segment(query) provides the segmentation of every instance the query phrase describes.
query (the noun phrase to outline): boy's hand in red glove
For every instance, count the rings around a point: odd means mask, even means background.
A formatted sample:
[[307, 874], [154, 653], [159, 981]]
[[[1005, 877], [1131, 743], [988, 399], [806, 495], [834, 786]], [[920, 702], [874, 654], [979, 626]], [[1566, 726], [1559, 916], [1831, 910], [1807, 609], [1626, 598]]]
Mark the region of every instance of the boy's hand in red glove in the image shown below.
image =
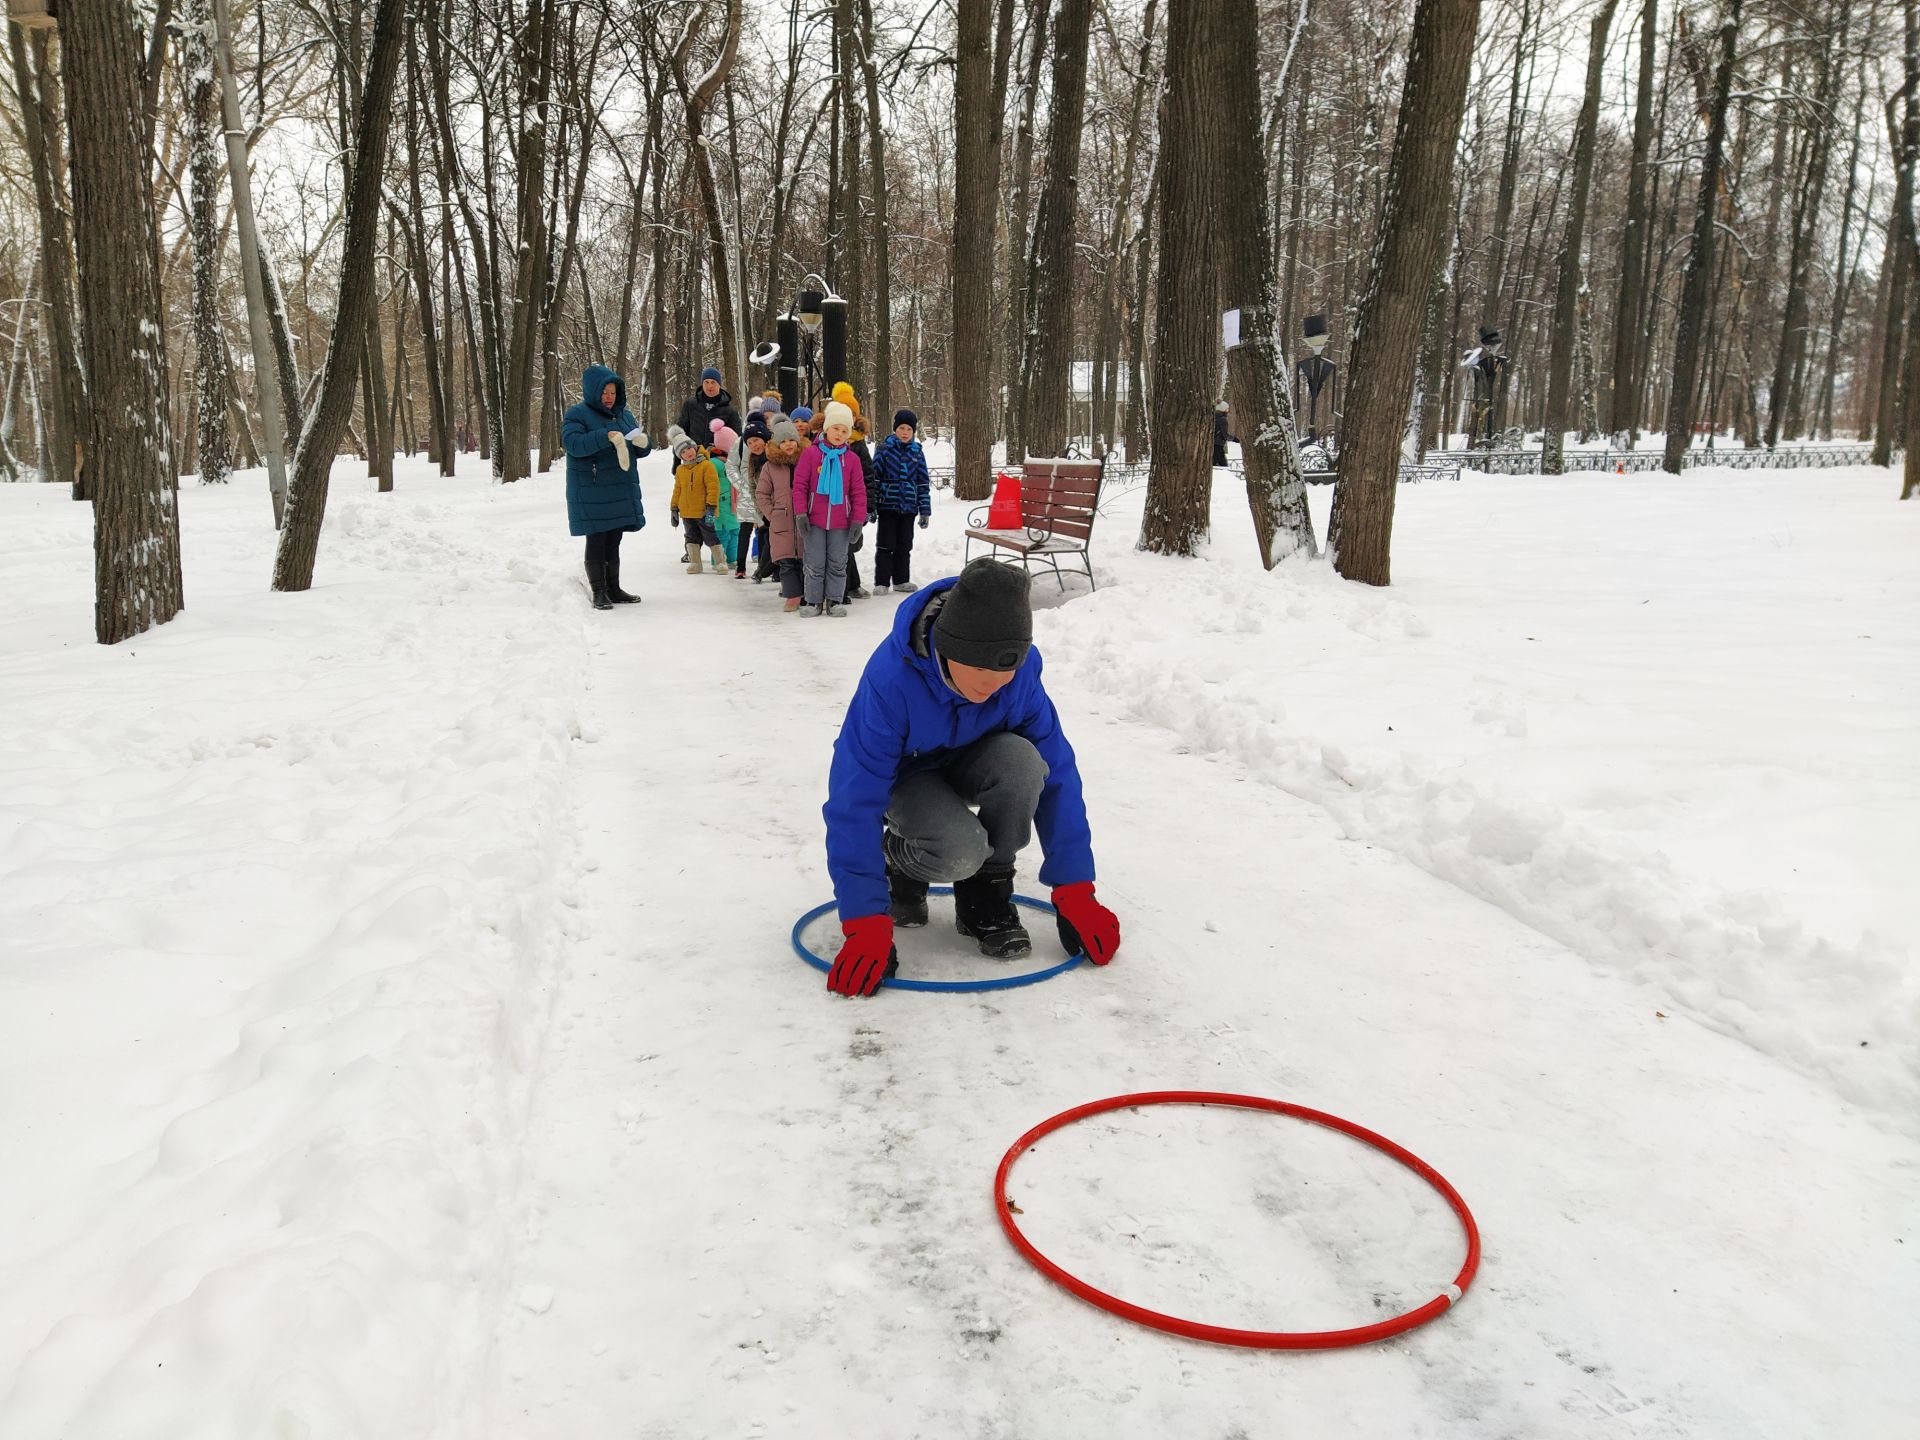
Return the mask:
[[846, 938], [830, 970], [827, 986], [830, 991], [847, 996], [871, 996], [892, 968], [894, 923], [889, 915], [879, 914], [842, 921], [842, 929]]
[[1085, 953], [1095, 965], [1105, 965], [1111, 961], [1120, 944], [1120, 931], [1118, 919], [1113, 912], [1097, 901], [1093, 881], [1059, 886], [1052, 891], [1052, 900], [1057, 912], [1058, 927], [1062, 943], [1071, 954]]

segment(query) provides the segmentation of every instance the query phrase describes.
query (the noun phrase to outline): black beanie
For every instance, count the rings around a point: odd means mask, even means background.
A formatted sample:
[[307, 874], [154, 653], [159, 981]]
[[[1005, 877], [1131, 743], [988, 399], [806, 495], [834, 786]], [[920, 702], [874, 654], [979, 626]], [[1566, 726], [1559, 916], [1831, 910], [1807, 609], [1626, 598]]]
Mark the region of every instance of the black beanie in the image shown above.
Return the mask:
[[893, 428], [897, 428], [903, 424], [912, 427], [917, 431], [919, 422], [916, 413], [910, 409], [902, 408], [896, 412], [893, 418]]
[[1029, 576], [1024, 569], [983, 557], [968, 565], [948, 593], [931, 631], [939, 655], [947, 661], [994, 671], [1017, 671], [1031, 647], [1032, 615], [1029, 593]]
[[770, 442], [772, 437], [770, 427], [763, 413], [757, 412], [747, 419], [743, 433], [743, 438], [758, 438]]

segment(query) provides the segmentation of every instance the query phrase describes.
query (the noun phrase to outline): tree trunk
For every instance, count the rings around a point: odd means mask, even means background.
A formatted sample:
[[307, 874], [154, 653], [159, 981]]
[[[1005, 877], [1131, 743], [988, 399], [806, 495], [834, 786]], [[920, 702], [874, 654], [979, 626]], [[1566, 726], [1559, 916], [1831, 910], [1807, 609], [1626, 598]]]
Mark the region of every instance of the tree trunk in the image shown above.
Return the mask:
[[732, 372], [729, 381], [744, 388], [745, 377], [741, 372], [739, 334], [731, 273], [710, 150], [702, 132], [706, 114], [735, 62], [742, 22], [740, 0], [727, 0], [721, 53], [710, 70], [686, 98], [686, 111], [692, 160], [705, 219], [716, 314], [721, 334], [722, 367]]
[[1073, 251], [1079, 199], [1078, 179], [1085, 113], [1086, 79], [1093, 0], [1059, 0], [1053, 39], [1052, 91], [1048, 127], [1045, 183], [1035, 224], [1023, 432], [1027, 448], [1044, 456], [1062, 456], [1069, 441], [1068, 408], [1070, 368], [1076, 349], [1073, 297], [1078, 281]]
[[219, 315], [219, 290], [221, 235], [216, 216], [220, 171], [214, 144], [215, 82], [210, 41], [211, 19], [207, 0], [187, 0], [182, 15], [180, 66], [185, 78], [191, 194], [190, 227], [192, 254], [192, 316], [196, 355], [197, 467], [201, 484], [227, 483], [233, 465], [227, 418], [231, 384]]
[[1136, 237], [1135, 276], [1129, 307], [1128, 337], [1127, 402], [1123, 438], [1128, 461], [1137, 462], [1148, 450], [1148, 432], [1146, 369], [1146, 320], [1152, 280], [1159, 186], [1158, 167], [1156, 163], [1143, 209], [1140, 229]]
[[1920, 334], [1920, 285], [1912, 283], [1920, 253], [1920, 227], [1912, 212], [1916, 166], [1920, 166], [1920, 17], [1915, 0], [1903, 0], [1904, 37], [1902, 94], [1904, 109], [1897, 158], [1908, 201], [1903, 235], [1907, 246], [1911, 313], [1907, 325], [1905, 408], [1903, 431], [1905, 452], [1900, 500], [1908, 500], [1920, 491], [1920, 344], [1914, 341]]
[[1217, 0], [1170, 0], [1168, 11], [1169, 50], [1162, 105], [1159, 169], [1161, 228], [1152, 391], [1153, 443], [1141, 547], [1159, 554], [1189, 556], [1207, 532], [1211, 503], [1214, 396], [1220, 367], [1217, 268], [1221, 201], [1230, 178], [1210, 63], [1229, 46], [1246, 43], [1249, 36], [1230, 25], [1227, 8]]
[[418, 92], [417, 53], [410, 20], [409, 29], [406, 117], [409, 195], [413, 214], [403, 218], [419, 311], [423, 364], [428, 395], [429, 457], [438, 464], [440, 475], [451, 476], [455, 473], [456, 451], [452, 419], [453, 395], [442, 367], [434, 304], [432, 264], [427, 239], [427, 215], [421, 183], [419, 134], [422, 121]]
[[1894, 435], [1900, 424], [1896, 401], [1900, 392], [1907, 313], [1906, 293], [1913, 280], [1913, 246], [1910, 239], [1913, 175], [1910, 167], [1901, 162], [1905, 121], [1901, 106], [1910, 99], [1905, 89], [1887, 102], [1887, 121], [1891, 146], [1896, 158], [1896, 188], [1886, 229], [1885, 264], [1889, 272], [1875, 414], [1874, 441], [1869, 463], [1882, 467], [1890, 465]]
[[1649, 176], [1653, 126], [1653, 95], [1658, 0], [1644, 0], [1629, 182], [1621, 250], [1621, 273], [1616, 306], [1612, 353], [1610, 430], [1633, 444], [1639, 427], [1640, 382], [1636, 363], [1642, 326], [1648, 306], [1643, 273], [1650, 217]]
[[1821, 57], [1807, 167], [1794, 213], [1781, 338], [1770, 390], [1765, 442], [1770, 450], [1781, 439], [1790, 406], [1793, 374], [1804, 356], [1809, 303], [1810, 270], [1834, 131], [1834, 106], [1841, 67], [1839, 51], [1846, 45], [1850, 8], [1846, 0], [1841, 0], [1835, 30], [1818, 49]]
[[1406, 74], [1369, 287], [1359, 306], [1351, 355], [1347, 413], [1356, 417], [1341, 453], [1329, 534], [1336, 568], [1344, 577], [1380, 586], [1390, 583], [1390, 541], [1401, 445], [1409, 408], [1409, 388], [1431, 287], [1445, 241], [1455, 152], [1465, 105], [1466, 85], [1479, 20], [1480, 0], [1419, 0], [1412, 24]]
[[62, 153], [61, 85], [50, 64], [47, 31], [7, 26], [28, 162], [32, 173], [38, 216], [45, 312], [51, 351], [47, 386], [41, 397], [46, 433], [41, 469], [48, 480], [68, 486], [73, 500], [92, 499], [92, 487], [75, 462], [86, 420], [87, 383], [81, 367], [72, 275], [72, 246], [64, 203], [66, 176]]
[[1617, 0], [1605, 0], [1591, 24], [1589, 57], [1584, 97], [1576, 128], [1572, 161], [1572, 188], [1562, 242], [1555, 296], [1541, 466], [1542, 474], [1564, 473], [1564, 433], [1570, 426], [1572, 376], [1578, 333], [1577, 300], [1583, 288], [1582, 272], [1588, 193], [1592, 174], [1599, 104], [1608, 35]]
[[956, 499], [967, 501], [985, 500], [989, 495], [993, 422], [990, 394], [994, 252], [1000, 153], [992, 137], [1000, 100], [990, 89], [992, 13], [985, 4], [960, 5], [957, 22], [955, 89], [955, 201], [949, 261], [953, 334], [952, 357]]
[[387, 145], [406, 6], [403, 0], [376, 0], [374, 34], [359, 119], [341, 253], [341, 279], [336, 317], [320, 379], [319, 393], [296, 454], [286, 523], [281, 533], [272, 583], [275, 590], [302, 591], [311, 586], [333, 458], [349, 421], [361, 345], [365, 344], [374, 303], [374, 264]]
[[1848, 310], [1858, 251], [1850, 255], [1849, 245], [1852, 238], [1859, 164], [1863, 141], [1866, 88], [1863, 74], [1860, 78], [1853, 117], [1847, 185], [1842, 209], [1842, 225], [1837, 247], [1828, 343], [1822, 374], [1816, 420], [1822, 440], [1831, 440], [1833, 433], [1833, 405], [1835, 380], [1840, 361], [1842, 331]]
[[872, 387], [867, 400], [869, 432], [877, 436], [889, 427], [891, 415], [891, 266], [883, 120], [880, 107], [877, 68], [873, 57], [874, 29], [871, 0], [860, 0], [861, 28], [857, 41], [865, 82], [871, 194], [873, 198], [874, 276], [873, 312], [874, 364]]
[[[1205, 62], [1215, 77], [1206, 98], [1217, 108], [1209, 124], [1220, 136], [1219, 232], [1222, 243], [1221, 308], [1239, 311], [1239, 342], [1226, 350], [1230, 406], [1237, 422], [1244, 463], [1246, 491], [1261, 563], [1269, 570], [1294, 551], [1314, 554], [1316, 546], [1299, 461], [1287, 362], [1278, 342], [1268, 186], [1263, 183], [1224, 183], [1232, 157], [1260, 154], [1258, 51], [1243, 38], [1258, 30], [1255, 0], [1212, 0], [1223, 22], [1206, 28], [1204, 36], [1220, 46]], [[1183, 44], [1197, 43], [1202, 34], [1183, 36]]]
[[1700, 370], [1709, 287], [1713, 274], [1717, 215], [1727, 129], [1727, 119], [1742, 0], [1727, 0], [1728, 6], [1720, 31], [1719, 56], [1711, 93], [1708, 135], [1694, 220], [1694, 230], [1685, 271], [1675, 338], [1663, 468], [1669, 473], [1681, 474], [1695, 416], [1694, 390]]
[[1028, 300], [1028, 282], [1031, 272], [1028, 228], [1030, 216], [1034, 117], [1042, 62], [1047, 50], [1044, 41], [1051, 0], [1036, 0], [1028, 22], [1032, 28], [1019, 125], [1015, 142], [1012, 208], [1008, 222], [1006, 304], [1006, 333], [1002, 356], [1007, 456], [1008, 464], [1020, 464], [1026, 456], [1024, 417]]
[[1510, 246], [1508, 231], [1511, 225], [1521, 150], [1521, 131], [1525, 121], [1522, 110], [1523, 81], [1527, 68], [1529, 32], [1537, 16], [1531, 0], [1521, 0], [1501, 165], [1496, 192], [1496, 206], [1488, 248], [1488, 269], [1484, 287], [1482, 312], [1485, 324], [1500, 328], [1501, 300]]
[[143, 58], [131, 5], [98, 3], [63, 7], [62, 43], [69, 76], [74, 232], [89, 384], [79, 468], [94, 501], [95, 625], [98, 642], [111, 645], [171, 619], [183, 606], [174, 457], [167, 396], [164, 315], [158, 273], [145, 133]]

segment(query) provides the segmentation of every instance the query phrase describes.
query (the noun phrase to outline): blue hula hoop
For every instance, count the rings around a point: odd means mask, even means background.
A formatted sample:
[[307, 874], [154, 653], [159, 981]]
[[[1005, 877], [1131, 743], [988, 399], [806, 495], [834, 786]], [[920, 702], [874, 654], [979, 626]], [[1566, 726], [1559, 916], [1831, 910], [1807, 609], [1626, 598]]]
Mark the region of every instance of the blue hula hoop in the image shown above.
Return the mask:
[[[1020, 988], [1052, 978], [1080, 964], [1083, 956], [1075, 955], [1052, 967], [997, 978], [968, 981], [931, 981], [895, 977], [884, 980], [881, 987], [912, 991], [962, 993]], [[829, 901], [807, 912], [795, 922], [791, 934], [792, 947], [800, 958], [817, 970], [826, 973], [831, 971], [831, 960], [818, 955], [808, 949], [801, 938], [804, 927], [837, 909], [837, 902]], [[1016, 894], [1012, 899], [1015, 904], [1050, 915], [1058, 913], [1051, 904]], [[951, 886], [936, 886], [929, 889], [930, 895], [951, 895]]]

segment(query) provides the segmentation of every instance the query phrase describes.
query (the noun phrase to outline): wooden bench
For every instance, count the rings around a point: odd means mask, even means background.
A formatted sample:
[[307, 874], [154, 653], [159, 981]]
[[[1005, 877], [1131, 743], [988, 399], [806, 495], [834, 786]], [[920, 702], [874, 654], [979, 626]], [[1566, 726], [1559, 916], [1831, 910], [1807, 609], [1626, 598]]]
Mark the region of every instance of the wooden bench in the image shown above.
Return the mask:
[[984, 522], [990, 506], [978, 506], [969, 514], [963, 558], [971, 560], [971, 546], [976, 542], [989, 546], [997, 558], [1031, 567], [1036, 560], [1049, 566], [1065, 590], [1061, 560], [1077, 560], [1091, 587], [1096, 588], [1088, 554], [1104, 467], [1099, 460], [1029, 459], [1022, 470], [1022, 529], [989, 529]]

